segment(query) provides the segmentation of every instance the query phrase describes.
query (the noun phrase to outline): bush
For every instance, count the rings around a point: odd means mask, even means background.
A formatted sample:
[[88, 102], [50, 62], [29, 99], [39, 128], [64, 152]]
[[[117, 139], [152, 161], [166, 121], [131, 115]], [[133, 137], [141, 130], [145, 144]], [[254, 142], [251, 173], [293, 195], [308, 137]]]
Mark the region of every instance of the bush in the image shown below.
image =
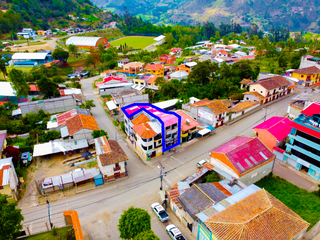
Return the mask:
[[55, 236], [58, 234], [57, 230], [58, 229], [54, 226], [51, 231], [52, 235]]
[[70, 230], [66, 232], [65, 237], [66, 240], [76, 240], [75, 233], [74, 229], [70, 229]]
[[211, 174], [210, 172], [209, 174], [205, 176], [205, 182], [208, 183], [216, 182], [220, 181], [220, 178], [216, 172], [212, 171], [211, 170]]

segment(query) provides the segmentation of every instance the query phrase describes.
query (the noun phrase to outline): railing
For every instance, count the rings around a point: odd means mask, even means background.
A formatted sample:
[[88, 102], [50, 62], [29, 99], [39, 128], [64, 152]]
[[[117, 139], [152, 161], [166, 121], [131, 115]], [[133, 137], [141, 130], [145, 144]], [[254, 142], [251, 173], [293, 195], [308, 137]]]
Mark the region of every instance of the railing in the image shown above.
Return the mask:
[[121, 168], [121, 166], [117, 166], [119, 167], [114, 167], [113, 170], [115, 171], [119, 171]]

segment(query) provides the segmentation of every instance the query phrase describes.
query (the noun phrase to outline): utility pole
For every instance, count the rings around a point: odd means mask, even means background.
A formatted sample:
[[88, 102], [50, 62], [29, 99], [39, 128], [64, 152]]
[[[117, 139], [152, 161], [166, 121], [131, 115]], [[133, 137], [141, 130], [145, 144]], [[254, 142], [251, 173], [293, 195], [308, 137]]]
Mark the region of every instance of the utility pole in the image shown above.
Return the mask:
[[266, 121], [267, 113], [267, 107], [265, 107], [261, 108], [265, 110], [264, 121]]
[[53, 225], [50, 218], [50, 204], [48, 200], [46, 200], [46, 202], [48, 205], [48, 216], [51, 229], [52, 229]]
[[161, 165], [157, 167], [160, 168], [160, 179], [161, 183], [160, 190], [161, 192], [163, 188], [162, 182], [163, 180], [163, 170], [164, 168], [160, 162], [159, 164]]

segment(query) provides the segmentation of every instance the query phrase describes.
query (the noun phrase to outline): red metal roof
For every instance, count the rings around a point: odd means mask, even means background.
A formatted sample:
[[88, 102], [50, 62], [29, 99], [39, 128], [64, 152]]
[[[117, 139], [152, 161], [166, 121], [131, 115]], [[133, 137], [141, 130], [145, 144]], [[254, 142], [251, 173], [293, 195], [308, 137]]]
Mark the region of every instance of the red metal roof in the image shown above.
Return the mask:
[[39, 91], [39, 90], [36, 84], [29, 84], [30, 88], [30, 91], [34, 91], [35, 92]]
[[295, 122], [294, 121], [291, 125], [291, 127], [292, 127], [303, 132], [315, 137], [316, 137], [320, 139], [320, 132], [318, 132], [314, 130], [307, 127], [301, 125]]
[[239, 173], [244, 172], [261, 163], [271, 158], [274, 154], [257, 138], [252, 138], [237, 136], [237, 137], [211, 151], [211, 152], [215, 152], [225, 154], [225, 155], [233, 166], [237, 169]]
[[77, 116], [77, 110], [76, 109], [63, 113], [57, 115], [57, 120], [58, 126], [60, 126], [65, 125], [67, 120], [75, 116], [76, 114]]
[[[182, 110], [177, 110], [176, 113], [180, 115], [182, 119], [181, 120], [181, 125], [182, 131], [187, 131], [199, 125], [199, 123], [187, 114]], [[189, 124], [187, 124], [187, 119], [189, 122]]]
[[290, 132], [292, 127], [289, 125], [293, 122], [287, 118], [281, 117], [273, 117], [253, 128], [254, 129], [264, 129], [268, 131], [279, 141], [280, 141], [287, 137]]
[[320, 103], [312, 103], [312, 104], [307, 107], [307, 108], [300, 112], [308, 116], [312, 116], [311, 117], [315, 114], [320, 114]]

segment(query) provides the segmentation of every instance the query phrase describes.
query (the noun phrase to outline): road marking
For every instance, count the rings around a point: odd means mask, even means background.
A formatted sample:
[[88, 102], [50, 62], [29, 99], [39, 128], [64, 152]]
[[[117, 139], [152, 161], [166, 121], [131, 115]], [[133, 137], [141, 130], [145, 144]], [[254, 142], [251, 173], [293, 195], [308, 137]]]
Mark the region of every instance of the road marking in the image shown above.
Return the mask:
[[177, 173], [183, 177], [184, 178], [186, 177], [183, 175], [175, 169], [171, 167], [171, 166], [165, 163], [163, 163], [172, 169], [174, 169], [173, 171]]
[[183, 162], [176, 158], [172, 156], [170, 157], [177, 161], [181, 164], [185, 164]]

